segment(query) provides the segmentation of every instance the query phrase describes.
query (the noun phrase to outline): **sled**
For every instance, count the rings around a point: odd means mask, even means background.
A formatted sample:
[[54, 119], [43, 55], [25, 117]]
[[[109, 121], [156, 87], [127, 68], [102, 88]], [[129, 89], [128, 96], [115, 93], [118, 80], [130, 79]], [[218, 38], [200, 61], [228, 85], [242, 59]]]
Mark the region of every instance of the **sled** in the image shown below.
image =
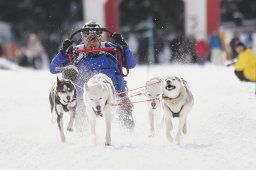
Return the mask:
[[[123, 46], [117, 43], [114, 43], [118, 46], [115, 48], [111, 47], [103, 48], [95, 48], [89, 49], [91, 48], [85, 49], [78, 49], [73, 51], [73, 46], [71, 46], [66, 50], [67, 56], [68, 54], [70, 64], [73, 65], [74, 65], [74, 61], [76, 56], [79, 56], [77, 55], [73, 55], [76, 54], [82, 53], [97, 52], [104, 52], [110, 54], [109, 56], [117, 63], [120, 71], [120, 74], [124, 77], [128, 76], [129, 72], [129, 70], [126, 66], [126, 55], [125, 50]], [[95, 31], [95, 32], [99, 31], [108, 33], [112, 39], [113, 32], [105, 28], [84, 28], [80, 29], [71, 34], [70, 38], [68, 39], [72, 41], [76, 34], [86, 31]], [[111, 52], [115, 52], [115, 56], [112, 55]], [[125, 68], [125, 74], [123, 68]]]

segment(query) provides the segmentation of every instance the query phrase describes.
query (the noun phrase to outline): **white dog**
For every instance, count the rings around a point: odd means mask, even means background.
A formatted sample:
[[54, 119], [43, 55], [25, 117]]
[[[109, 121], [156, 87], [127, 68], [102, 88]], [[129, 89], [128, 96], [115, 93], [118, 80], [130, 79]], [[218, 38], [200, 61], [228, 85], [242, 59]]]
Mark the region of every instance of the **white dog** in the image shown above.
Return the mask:
[[180, 140], [181, 134], [182, 131], [185, 135], [187, 131], [186, 121], [188, 113], [192, 108], [194, 104], [194, 101], [193, 96], [191, 92], [188, 87], [187, 82], [183, 79], [178, 77], [172, 76], [168, 76], [164, 79], [163, 84], [163, 91], [164, 105], [163, 109], [165, 114], [166, 134], [166, 136], [169, 142], [170, 142], [174, 141], [170, 133], [173, 127], [172, 123], [172, 119], [176, 117], [180, 118], [179, 119], [179, 123], [178, 130], [176, 136], [176, 140], [177, 144], [180, 144]]
[[161, 77], [154, 77], [147, 81], [146, 83], [144, 95], [146, 96], [147, 100], [151, 100], [148, 103], [149, 114], [149, 118], [150, 132], [149, 137], [153, 136], [155, 132], [155, 130], [159, 130], [159, 124], [160, 124], [159, 120], [161, 116], [162, 107], [162, 93], [163, 95], [162, 88], [162, 81]]
[[95, 140], [96, 138], [96, 133], [95, 129], [96, 123], [96, 117], [105, 117], [106, 128], [105, 145], [110, 145], [111, 143], [111, 130], [112, 114], [114, 113], [115, 109], [116, 108], [112, 105], [115, 101], [114, 88], [112, 81], [109, 77], [104, 74], [98, 74], [89, 79], [88, 83], [84, 83], [84, 100], [86, 107], [86, 111], [88, 115], [91, 129], [91, 132]]

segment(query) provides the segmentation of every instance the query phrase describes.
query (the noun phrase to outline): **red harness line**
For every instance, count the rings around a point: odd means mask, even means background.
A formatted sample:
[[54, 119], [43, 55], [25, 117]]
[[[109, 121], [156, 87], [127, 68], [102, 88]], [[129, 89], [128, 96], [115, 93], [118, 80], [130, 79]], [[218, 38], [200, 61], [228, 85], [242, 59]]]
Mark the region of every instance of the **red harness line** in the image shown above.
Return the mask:
[[115, 94], [117, 95], [125, 93], [132, 91], [138, 90], [139, 89], [144, 88], [148, 86], [149, 86], [160, 83], [160, 81], [156, 82], [145, 86], [140, 86], [140, 87], [129, 90], [123, 92], [119, 92]]
[[107, 52], [111, 52], [115, 51], [115, 48], [114, 48], [108, 47], [110, 48], [95, 48], [81, 49], [76, 50], [76, 52], [80, 53], [87, 52], [98, 52], [102, 51]]
[[119, 101], [126, 98], [132, 98], [133, 97], [142, 95], [144, 93], [135, 93], [134, 95], [126, 96], [122, 97], [116, 100]]
[[[139, 90], [138, 91], [129, 96], [125, 96], [120, 98], [119, 100], [123, 99], [124, 98], [129, 98], [142, 95], [143, 93], [142, 94], [140, 91], [144, 90], [141, 88], [144, 88], [148, 86], [150, 86], [161, 82], [155, 82], [157, 83], [148, 84], [150, 85], [143, 86], [130, 90], [123, 92], [116, 93], [116, 95], [117, 95], [129, 92], [129, 91], [133, 91], [137, 90]], [[149, 100], [145, 100], [130, 102], [121, 102], [116, 104], [112, 104], [112, 106], [120, 106], [133, 105], [133, 103], [138, 103], [152, 101], [155, 99], [151, 99]], [[76, 86], [82, 89], [84, 88], [80, 86], [75, 83], [72, 83]], [[142, 89], [140, 90], [137, 89]], [[138, 92], [140, 92], [139, 94]]]

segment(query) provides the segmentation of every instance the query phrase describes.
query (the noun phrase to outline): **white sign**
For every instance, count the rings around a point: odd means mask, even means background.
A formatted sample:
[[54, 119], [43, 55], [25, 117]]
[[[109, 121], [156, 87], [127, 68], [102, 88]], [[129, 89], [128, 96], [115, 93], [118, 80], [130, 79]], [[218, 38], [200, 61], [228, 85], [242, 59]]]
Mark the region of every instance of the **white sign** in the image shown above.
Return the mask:
[[187, 36], [193, 36], [198, 39], [205, 38], [207, 38], [207, 0], [184, 0], [185, 6], [185, 31]]

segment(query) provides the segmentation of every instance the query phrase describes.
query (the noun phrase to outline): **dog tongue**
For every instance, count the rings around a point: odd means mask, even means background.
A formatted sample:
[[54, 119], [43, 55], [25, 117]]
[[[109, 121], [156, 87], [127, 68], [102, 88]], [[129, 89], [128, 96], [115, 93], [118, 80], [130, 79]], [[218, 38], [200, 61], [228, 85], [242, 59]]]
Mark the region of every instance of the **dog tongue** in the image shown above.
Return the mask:
[[96, 115], [102, 117], [103, 117], [102, 113], [100, 112], [102, 111], [96, 111]]

